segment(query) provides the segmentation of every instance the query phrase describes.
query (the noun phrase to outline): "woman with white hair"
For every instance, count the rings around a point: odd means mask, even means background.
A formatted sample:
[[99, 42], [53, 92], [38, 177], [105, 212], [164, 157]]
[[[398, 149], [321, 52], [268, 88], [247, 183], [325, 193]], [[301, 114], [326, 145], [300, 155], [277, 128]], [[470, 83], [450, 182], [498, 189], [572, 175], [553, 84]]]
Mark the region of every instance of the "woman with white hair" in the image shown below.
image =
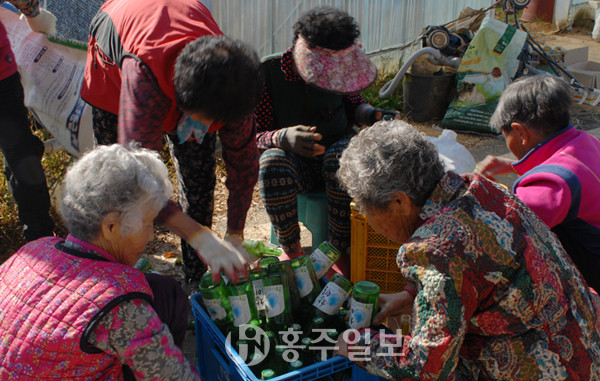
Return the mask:
[[70, 233], [66, 239], [47, 237], [26, 244], [0, 267], [0, 379], [157, 379], [190, 380], [199, 378], [180, 350], [187, 326], [189, 307], [185, 293], [174, 279], [156, 274], [144, 274], [133, 267], [153, 236], [153, 222], [172, 194], [167, 169], [156, 153], [148, 150], [116, 145], [101, 146], [86, 154], [68, 170], [64, 180], [61, 211], [64, 224]]
[[382, 375], [389, 379], [531, 380], [538, 379], [571, 380], [598, 379], [600, 372], [600, 323], [597, 318], [600, 311], [600, 299], [587, 286], [582, 276], [549, 228], [522, 202], [512, 193], [479, 175], [459, 175], [451, 171], [445, 172], [436, 150], [426, 137], [401, 121], [380, 122], [353, 138], [341, 157], [338, 175], [342, 184], [368, 219], [374, 230], [401, 244], [396, 261], [409, 286], [398, 294], [380, 295], [381, 310], [374, 320], [375, 325], [399, 313], [408, 305], [412, 305], [413, 315], [411, 331], [401, 338], [365, 330], [355, 344], [346, 345], [342, 335], [339, 353], [352, 356], [353, 350], [360, 349], [361, 357], [370, 356], [370, 361], [359, 361], [370, 372]]

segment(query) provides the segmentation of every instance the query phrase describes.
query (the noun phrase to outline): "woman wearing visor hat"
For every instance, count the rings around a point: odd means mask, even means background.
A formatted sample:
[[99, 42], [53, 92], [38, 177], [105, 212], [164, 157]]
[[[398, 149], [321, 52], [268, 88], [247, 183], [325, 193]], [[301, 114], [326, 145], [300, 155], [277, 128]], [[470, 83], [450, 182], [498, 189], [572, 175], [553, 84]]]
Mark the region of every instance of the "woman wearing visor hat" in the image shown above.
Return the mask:
[[265, 92], [255, 111], [258, 147], [263, 151], [260, 159], [259, 182], [262, 199], [283, 251], [283, 256], [293, 258], [304, 254], [301, 247], [296, 196], [300, 193], [327, 192], [329, 242], [344, 254], [334, 270], [348, 275], [348, 261], [345, 254], [350, 244], [350, 197], [340, 187], [335, 175], [339, 166], [338, 159], [358, 125], [371, 125], [385, 115], [393, 117], [398, 113], [373, 108], [358, 94], [376, 80], [377, 69], [364, 53], [357, 39], [361, 33], [356, 20], [344, 11], [329, 7], [318, 7], [301, 16], [294, 26], [293, 46], [283, 53], [265, 57], [262, 63], [265, 73]]

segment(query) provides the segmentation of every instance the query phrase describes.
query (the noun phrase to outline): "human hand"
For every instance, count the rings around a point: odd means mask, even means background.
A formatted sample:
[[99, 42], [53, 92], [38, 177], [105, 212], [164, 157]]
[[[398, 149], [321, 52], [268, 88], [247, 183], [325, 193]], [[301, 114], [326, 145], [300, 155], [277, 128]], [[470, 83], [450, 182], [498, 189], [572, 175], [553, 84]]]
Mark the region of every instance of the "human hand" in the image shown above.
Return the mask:
[[358, 338], [357, 337], [359, 334], [357, 330], [353, 329], [349, 329], [339, 334], [337, 341], [334, 348], [336, 348], [334, 351], [333, 356], [339, 355], [343, 356], [348, 357], [348, 344], [346, 341], [346, 339], [352, 343], [356, 343]]
[[317, 127], [311, 127], [300, 125], [297, 126], [289, 127], [279, 130], [277, 137], [278, 142], [278, 146], [287, 151], [291, 151], [303, 157], [312, 157], [320, 155], [325, 152], [325, 147], [315, 142], [322, 140], [322, 135], [315, 132]]
[[376, 121], [387, 120], [400, 119], [400, 115], [399, 112], [392, 110], [388, 110], [376, 108], [374, 113], [375, 115], [375, 119]]
[[44, 8], [40, 8], [40, 13], [33, 17], [25, 17], [26, 20], [30, 28], [35, 32], [44, 33], [48, 35], [56, 35], [56, 16], [55, 16]]
[[414, 298], [408, 291], [402, 291], [401, 292], [392, 294], [380, 294], [378, 302], [379, 302], [380, 310], [373, 320], [373, 325], [378, 325], [384, 323], [388, 316], [391, 316], [400, 314], [408, 308], [412, 306]]
[[247, 265], [249, 258], [244, 249], [237, 249], [235, 245], [231, 243], [231, 240], [222, 240], [209, 230], [205, 230], [197, 233], [190, 239], [186, 242], [198, 252], [199, 256], [211, 269], [214, 281], [218, 281], [220, 272], [223, 271], [233, 282], [237, 282], [239, 275], [247, 275]]
[[493, 181], [497, 181], [493, 176], [498, 175], [514, 172], [511, 159], [488, 155], [480, 162], [477, 165], [474, 172], [483, 176]]
[[242, 234], [232, 233], [227, 232], [224, 237], [224, 240], [230, 243], [238, 250], [244, 253], [246, 253], [247, 252], [243, 246], [242, 244], [244, 240], [243, 236]]

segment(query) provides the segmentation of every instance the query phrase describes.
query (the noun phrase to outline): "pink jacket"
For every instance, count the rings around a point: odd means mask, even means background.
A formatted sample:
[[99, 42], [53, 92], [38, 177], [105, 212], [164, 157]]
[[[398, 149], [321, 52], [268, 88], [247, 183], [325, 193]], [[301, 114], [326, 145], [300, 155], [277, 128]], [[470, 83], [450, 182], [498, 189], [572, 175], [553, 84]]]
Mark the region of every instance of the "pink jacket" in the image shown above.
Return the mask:
[[597, 196], [600, 191], [600, 141], [588, 133], [569, 126], [547, 139], [532, 150], [518, 162], [513, 163], [514, 168], [520, 176], [513, 186], [514, 193], [530, 207], [559, 237], [563, 245], [583, 274], [590, 286], [597, 290], [600, 290], [600, 203]]
[[0, 267], [0, 379], [49, 379], [72, 380], [123, 379], [122, 366], [118, 359], [90, 346], [86, 339], [101, 318], [121, 302], [136, 298], [152, 301], [150, 287], [141, 272], [128, 266], [117, 263], [110, 255], [97, 248], [106, 260], [90, 258], [88, 254], [64, 247], [60, 238], [48, 237], [26, 244]]

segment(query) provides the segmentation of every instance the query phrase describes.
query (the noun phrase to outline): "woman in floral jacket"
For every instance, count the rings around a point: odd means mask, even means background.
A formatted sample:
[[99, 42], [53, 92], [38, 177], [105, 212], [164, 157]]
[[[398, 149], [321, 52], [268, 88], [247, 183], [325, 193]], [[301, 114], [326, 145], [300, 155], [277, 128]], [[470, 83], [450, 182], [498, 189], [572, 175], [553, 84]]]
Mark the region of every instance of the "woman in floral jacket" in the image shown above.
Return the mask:
[[[600, 378], [600, 299], [590, 289], [555, 235], [523, 202], [500, 186], [478, 175], [460, 176], [453, 172], [445, 172], [435, 149], [425, 137], [402, 121], [380, 122], [356, 136], [342, 155], [339, 173], [341, 182], [366, 216], [374, 230], [402, 244], [398, 254], [398, 265], [409, 286], [402, 293], [380, 295], [381, 312], [375, 317], [375, 324], [397, 314], [408, 304], [412, 304], [413, 318], [410, 334], [402, 337], [364, 330], [353, 346], [340, 341], [340, 352], [354, 358], [358, 348], [362, 353], [357, 362], [371, 372], [393, 379], [528, 380], [595, 380]], [[349, 332], [342, 336], [353, 340]]]

